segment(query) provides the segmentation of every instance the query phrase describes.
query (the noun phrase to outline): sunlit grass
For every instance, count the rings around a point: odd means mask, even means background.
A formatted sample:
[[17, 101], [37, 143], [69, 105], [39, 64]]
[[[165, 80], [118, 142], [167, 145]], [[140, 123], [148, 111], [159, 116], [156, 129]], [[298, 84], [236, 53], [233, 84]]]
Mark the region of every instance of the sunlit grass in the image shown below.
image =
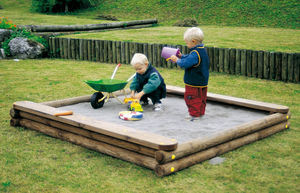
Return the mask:
[[[287, 52], [293, 53], [294, 52], [300, 52], [300, 30], [286, 29], [261, 28], [233, 27], [204, 26], [200, 26], [204, 32], [205, 36], [204, 42], [206, 46], [224, 48], [231, 48], [246, 49], [270, 51]], [[66, 36], [66, 37], [109, 40], [122, 41], [129, 41], [147, 43], [155, 43], [179, 45], [185, 45], [183, 38], [183, 34], [187, 28], [183, 27], [172, 27], [162, 26], [160, 27], [125, 30], [111, 31], [92, 33], [75, 34]]]
[[[9, 110], [15, 101], [29, 100], [35, 102], [40, 102], [90, 94], [94, 92], [83, 80], [109, 78], [116, 65], [83, 61], [42, 59], [44, 60], [22, 60], [18, 62], [11, 60], [2, 60], [0, 67], [1, 94], [0, 101], [0, 192], [131, 192], [196, 192], [300, 192], [296, 182], [299, 175], [298, 152], [299, 145], [300, 111], [299, 96], [300, 88], [299, 84], [288, 83], [215, 73], [210, 73], [209, 92], [239, 97], [289, 106], [292, 114], [291, 126], [289, 130], [222, 155], [226, 160], [222, 165], [210, 165], [207, 161], [193, 166], [168, 177], [162, 178], [156, 177], [153, 171], [95, 152], [86, 149], [27, 129], [10, 127], [9, 122]], [[165, 79], [166, 83], [172, 85], [183, 86], [183, 69], [173, 69], [157, 68]], [[130, 65], [122, 65], [118, 71], [115, 78], [125, 80], [135, 71]]]

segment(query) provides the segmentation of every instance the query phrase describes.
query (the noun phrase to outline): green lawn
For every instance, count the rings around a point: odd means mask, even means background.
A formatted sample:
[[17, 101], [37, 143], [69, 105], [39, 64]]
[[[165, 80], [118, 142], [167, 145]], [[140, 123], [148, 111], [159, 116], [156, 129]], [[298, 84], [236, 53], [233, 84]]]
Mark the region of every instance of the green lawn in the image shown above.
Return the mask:
[[[0, 98], [0, 122], [1, 126], [0, 135], [0, 192], [131, 192], [253, 192], [299, 192], [299, 154], [300, 106], [299, 100], [300, 84], [287, 83], [215, 73], [211, 73], [209, 84], [209, 92], [228, 95], [289, 106], [292, 114], [291, 128], [268, 138], [243, 147], [223, 155], [226, 159], [222, 165], [211, 165], [206, 161], [174, 174], [163, 178], [156, 177], [153, 171], [137, 166], [133, 164], [62, 141], [31, 130], [9, 126], [9, 110], [15, 101], [27, 100], [39, 102], [90, 94], [94, 91], [82, 81], [88, 79], [109, 78], [115, 66], [110, 64], [102, 64], [93, 62], [53, 59], [55, 60], [45, 59], [42, 60], [22, 60], [18, 62], [11, 60], [2, 60], [0, 67], [0, 77], [2, 94]], [[184, 72], [179, 69], [170, 69], [158, 68], [168, 84], [172, 85], [183, 86], [182, 77]], [[115, 78], [126, 79], [132, 74], [133, 70], [130, 65], [123, 65], [119, 70]]]
[[[200, 26], [204, 32], [205, 38], [204, 42], [206, 46], [224, 48], [233, 48], [257, 50], [271, 51], [286, 52], [291, 53], [296, 52], [300, 52], [300, 30], [272, 28], [259, 28], [251, 27], [253, 28], [241, 27], [222, 27], [218, 26], [204, 25], [205, 26]], [[107, 40], [140, 42], [145, 43], [155, 43], [179, 45], [186, 45], [183, 39], [183, 35], [187, 27], [181, 27], [159, 26], [161, 27], [148, 28], [125, 30], [109, 31], [98, 33], [87, 33], [68, 35], [66, 37]]]

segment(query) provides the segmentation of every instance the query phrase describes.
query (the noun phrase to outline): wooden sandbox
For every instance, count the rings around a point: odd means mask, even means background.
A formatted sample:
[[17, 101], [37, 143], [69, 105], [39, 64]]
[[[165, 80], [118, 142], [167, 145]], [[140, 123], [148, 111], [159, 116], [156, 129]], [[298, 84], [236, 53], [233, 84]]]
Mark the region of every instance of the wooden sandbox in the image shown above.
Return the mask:
[[[91, 96], [85, 96], [41, 103], [36, 103], [28, 101], [19, 101], [14, 103], [10, 112], [12, 126], [20, 126], [32, 129], [60, 139], [65, 140], [84, 147], [148, 168], [153, 169], [158, 176], [165, 176], [198, 163], [212, 158], [242, 146], [264, 138], [290, 127], [288, 120], [291, 116], [288, 107], [279, 105], [238, 98], [216, 94], [208, 93], [208, 100], [231, 105], [268, 112], [263, 118], [233, 127], [224, 131], [208, 137], [203, 137], [185, 142], [179, 143], [174, 139], [144, 131], [139, 130], [109, 122], [95, 120], [77, 113], [67, 116], [54, 116], [54, 114], [63, 111], [57, 107], [60, 107], [85, 102], [89, 102]], [[167, 86], [168, 95], [184, 96], [184, 88], [171, 86]]]

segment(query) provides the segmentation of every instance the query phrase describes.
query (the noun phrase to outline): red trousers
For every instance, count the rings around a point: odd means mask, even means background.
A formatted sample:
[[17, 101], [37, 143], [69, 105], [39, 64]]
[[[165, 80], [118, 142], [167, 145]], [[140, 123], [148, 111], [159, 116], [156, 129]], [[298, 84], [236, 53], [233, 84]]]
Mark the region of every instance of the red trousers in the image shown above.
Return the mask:
[[199, 88], [201, 87], [193, 87], [186, 85], [185, 88], [185, 92], [184, 97], [186, 104], [188, 108], [189, 113], [191, 116], [198, 117], [205, 114], [206, 103], [207, 97], [207, 87]]

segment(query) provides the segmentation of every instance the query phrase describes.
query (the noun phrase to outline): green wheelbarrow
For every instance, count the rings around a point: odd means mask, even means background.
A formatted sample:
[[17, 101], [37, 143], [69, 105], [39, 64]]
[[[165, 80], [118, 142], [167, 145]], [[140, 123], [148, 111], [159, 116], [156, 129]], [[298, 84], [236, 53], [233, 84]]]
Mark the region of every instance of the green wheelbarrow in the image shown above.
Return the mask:
[[95, 109], [97, 109], [103, 107], [104, 103], [108, 101], [111, 95], [115, 98], [121, 103], [124, 104], [124, 102], [119, 99], [113, 92], [120, 90], [123, 90], [125, 95], [125, 91], [124, 88], [127, 84], [135, 75], [134, 73], [127, 81], [121, 80], [113, 79], [117, 70], [121, 65], [122, 64], [118, 64], [113, 73], [111, 77], [111, 79], [89, 80], [85, 80], [84, 82], [86, 83], [92, 88], [97, 91], [91, 97], [91, 106]]

